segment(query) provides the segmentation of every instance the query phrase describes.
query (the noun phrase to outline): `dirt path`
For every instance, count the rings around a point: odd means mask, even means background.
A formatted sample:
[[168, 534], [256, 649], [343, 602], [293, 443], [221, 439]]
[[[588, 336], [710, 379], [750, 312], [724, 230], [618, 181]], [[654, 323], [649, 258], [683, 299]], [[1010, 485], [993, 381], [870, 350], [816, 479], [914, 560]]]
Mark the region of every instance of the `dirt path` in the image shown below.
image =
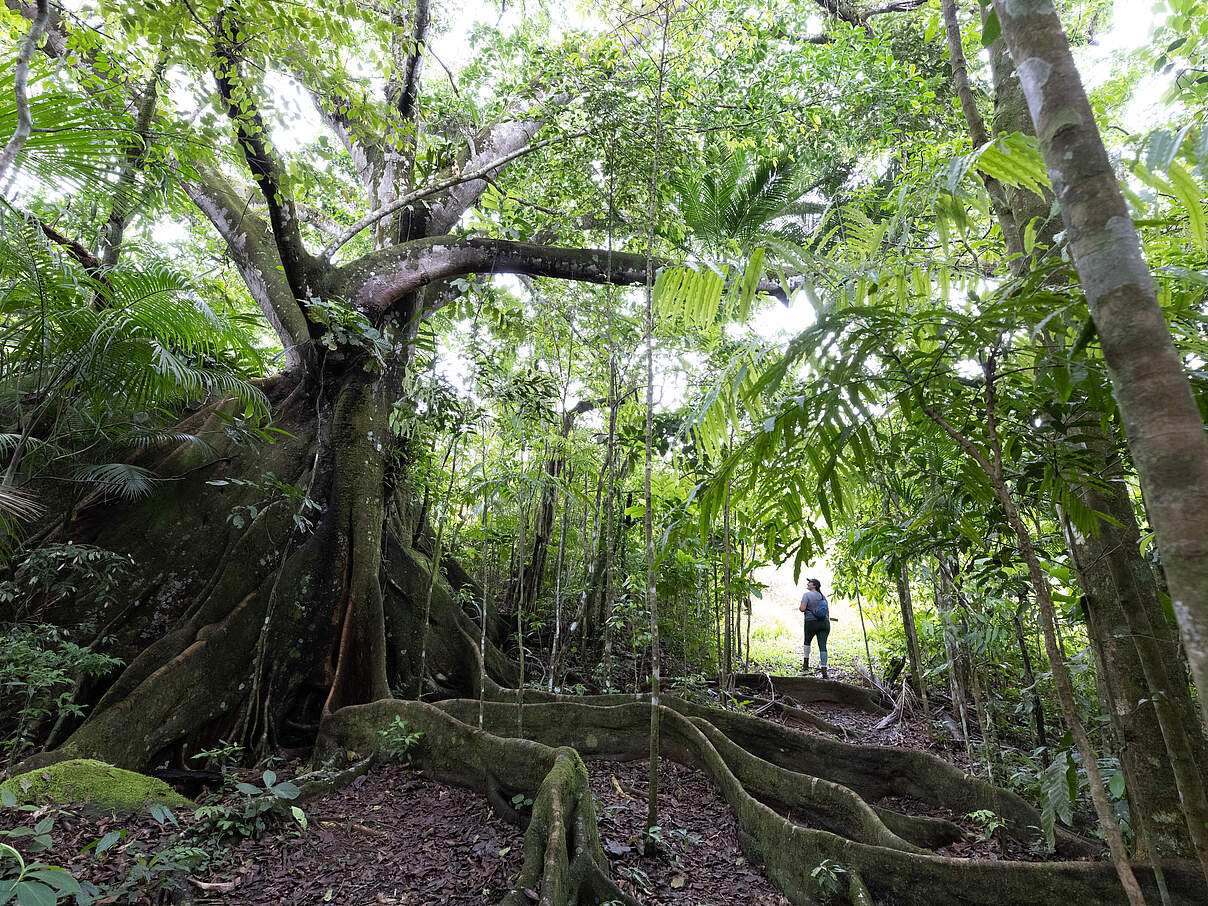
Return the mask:
[[704, 774], [660, 758], [659, 819], [663, 843], [661, 851], [653, 857], [642, 856], [640, 839], [646, 820], [649, 761], [597, 761], [587, 763], [592, 790], [598, 802], [601, 841], [610, 860], [612, 876], [624, 891], [650, 906], [677, 904], [684, 906], [787, 906], [788, 901], [765, 875], [748, 861], [739, 847], [737, 822], [721, 795]]

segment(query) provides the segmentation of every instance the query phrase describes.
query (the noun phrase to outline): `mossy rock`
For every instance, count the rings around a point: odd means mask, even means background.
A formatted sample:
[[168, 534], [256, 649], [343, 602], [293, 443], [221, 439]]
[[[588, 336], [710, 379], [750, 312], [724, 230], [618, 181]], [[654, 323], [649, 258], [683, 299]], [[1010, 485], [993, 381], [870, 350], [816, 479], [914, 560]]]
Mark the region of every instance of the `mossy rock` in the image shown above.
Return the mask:
[[0, 791], [11, 792], [19, 804], [81, 804], [116, 813], [131, 813], [141, 811], [150, 804], [192, 808], [194, 803], [178, 793], [163, 781], [91, 759], [72, 759], [14, 776], [0, 785]]

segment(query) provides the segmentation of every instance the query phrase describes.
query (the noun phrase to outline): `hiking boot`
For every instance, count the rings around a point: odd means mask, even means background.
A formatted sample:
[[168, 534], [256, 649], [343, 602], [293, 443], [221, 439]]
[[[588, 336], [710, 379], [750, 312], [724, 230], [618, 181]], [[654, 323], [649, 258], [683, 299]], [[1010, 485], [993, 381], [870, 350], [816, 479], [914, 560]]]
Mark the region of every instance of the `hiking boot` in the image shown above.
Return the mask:
[[828, 679], [828, 671], [826, 665], [821, 665], [821, 678]]
[[803, 667], [802, 669], [804, 674], [808, 674], [810, 671], [810, 666], [809, 659], [805, 658], [803, 662]]

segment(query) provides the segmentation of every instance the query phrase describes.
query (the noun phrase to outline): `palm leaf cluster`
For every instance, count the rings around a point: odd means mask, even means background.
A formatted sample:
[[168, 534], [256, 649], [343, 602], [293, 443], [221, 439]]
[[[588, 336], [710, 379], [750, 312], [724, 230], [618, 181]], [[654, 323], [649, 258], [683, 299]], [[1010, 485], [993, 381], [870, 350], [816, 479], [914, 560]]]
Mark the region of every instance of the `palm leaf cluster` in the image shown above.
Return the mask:
[[[247, 416], [266, 417], [268, 406], [262, 394], [242, 377], [262, 364], [240, 321], [211, 307], [195, 293], [186, 278], [161, 263], [114, 270], [91, 276], [42, 235], [39, 226], [11, 209], [0, 215], [0, 417], [10, 430], [0, 438], [0, 451], [21, 458], [22, 474], [32, 474], [52, 463], [76, 460], [75, 449], [118, 451], [123, 448], [179, 438], [159, 427], [172, 421], [172, 411], [214, 395], [234, 397], [243, 404]], [[149, 478], [131, 467], [93, 461], [79, 464], [75, 477], [110, 485], [128, 494], [146, 492]], [[14, 469], [5, 478], [12, 483]]]

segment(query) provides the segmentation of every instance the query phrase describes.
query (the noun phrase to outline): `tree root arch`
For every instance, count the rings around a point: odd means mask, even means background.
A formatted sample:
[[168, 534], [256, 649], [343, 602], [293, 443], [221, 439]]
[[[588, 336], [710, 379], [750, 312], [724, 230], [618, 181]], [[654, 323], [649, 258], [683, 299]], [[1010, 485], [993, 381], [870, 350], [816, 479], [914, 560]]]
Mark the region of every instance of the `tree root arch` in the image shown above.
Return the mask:
[[[741, 847], [797, 905], [822, 901], [811, 871], [826, 858], [846, 869], [854, 882], [850, 893], [856, 900], [890, 906], [996, 906], [1000, 904], [1118, 903], [1126, 901], [1110, 864], [1094, 861], [1038, 863], [955, 859], [928, 852], [929, 847], [943, 844], [955, 827], [935, 819], [915, 818], [872, 807], [854, 788], [820, 775], [837, 772], [833, 759], [884, 756], [885, 786], [913, 788], [917, 783], [891, 756], [896, 752], [918, 756], [926, 768], [929, 755], [817, 739], [764, 721], [671, 700], [660, 708], [665, 757], [702, 769], [712, 778], [738, 819]], [[510, 906], [536, 901], [553, 906], [630, 900], [609, 880], [583, 758], [637, 758], [646, 755], [649, 703], [634, 700], [605, 704], [569, 700], [528, 703], [489, 702], [483, 707], [484, 729], [478, 729], [479, 701], [454, 699], [437, 705], [389, 700], [340, 709], [325, 722], [324, 738], [333, 751], [372, 754], [380, 747], [379, 732], [398, 715], [426, 735], [420, 763], [441, 779], [486, 791], [496, 808], [506, 812], [516, 792], [532, 798], [531, 814], [517, 816], [527, 821], [524, 872], [504, 903]], [[1205, 884], [1192, 864], [1169, 862], [1162, 865], [1171, 902], [1183, 906], [1206, 902]], [[955, 772], [964, 785], [967, 811], [993, 803], [1010, 807], [1010, 794]], [[782, 760], [796, 759], [796, 770], [763, 757], [752, 749], [766, 748], [773, 738]], [[1013, 832], [1026, 833], [1030, 808], [1019, 799]], [[960, 784], [947, 776], [932, 789], [951, 801]], [[1152, 871], [1139, 864], [1134, 867], [1143, 886], [1157, 900]], [[766, 726], [750, 746], [751, 720]]]

